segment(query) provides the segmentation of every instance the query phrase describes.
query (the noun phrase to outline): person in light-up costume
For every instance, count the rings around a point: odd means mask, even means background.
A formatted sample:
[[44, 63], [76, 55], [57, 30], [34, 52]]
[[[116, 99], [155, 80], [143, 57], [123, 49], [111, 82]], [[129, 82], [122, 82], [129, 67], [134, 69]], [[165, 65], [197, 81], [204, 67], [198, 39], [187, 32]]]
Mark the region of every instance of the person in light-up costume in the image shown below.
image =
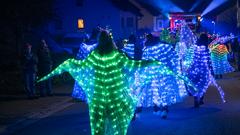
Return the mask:
[[[115, 48], [112, 40], [107, 31], [102, 31], [100, 34], [98, 44], [96, 48], [86, 59], [82, 60], [69, 59], [64, 62], [49, 74], [38, 81], [42, 81], [47, 79], [55, 75], [60, 74], [64, 72], [69, 72], [71, 75], [78, 83], [83, 89], [87, 97], [89, 108], [91, 131], [92, 135], [126, 135], [128, 126], [133, 116], [134, 110], [138, 100], [137, 101], [138, 96], [133, 92], [146, 83], [148, 83], [154, 76], [150, 74], [149, 76], [147, 71], [149, 71], [154, 67], [157, 69], [159, 75], [170, 75], [177, 76], [185, 80], [186, 78], [176, 74], [165, 66], [159, 62], [155, 61], [137, 61], [131, 60], [123, 54], [118, 52]], [[135, 80], [133, 79], [126, 79], [133, 77], [136, 72], [139, 74], [139, 82], [133, 81], [127, 81], [130, 80]], [[146, 74], [148, 78], [143, 77]]]
[[[84, 43], [83, 42], [80, 46], [79, 51], [77, 55], [76, 59], [81, 60], [85, 59], [96, 46], [97, 45], [96, 43], [91, 45], [88, 45]], [[86, 101], [86, 96], [82, 89], [79, 85], [78, 86], [77, 80], [74, 85], [73, 91], [72, 93], [72, 97], [75, 99], [83, 101]]]
[[[199, 46], [193, 47], [195, 48], [194, 53], [194, 59], [190, 66], [187, 70], [186, 73], [187, 77], [191, 80], [195, 87], [197, 87], [198, 91], [198, 93], [197, 94], [193, 94], [194, 98], [194, 106], [197, 107], [198, 107], [203, 104], [203, 97], [207, 90], [210, 84], [213, 84], [218, 90], [220, 94], [222, 101], [225, 102], [224, 95], [224, 93], [221, 87], [217, 84], [215, 78], [214, 80], [213, 73], [211, 63], [210, 54], [209, 50], [207, 46], [208, 42], [207, 44], [208, 39], [206, 34], [202, 33], [204, 34], [201, 34], [197, 44]], [[187, 88], [190, 90], [193, 88], [189, 87]]]
[[[83, 43], [80, 45], [78, 53], [76, 57], [77, 60], [82, 60], [84, 59], [96, 48], [97, 44], [97, 37], [100, 31], [98, 28], [94, 28], [96, 29], [93, 29], [90, 39], [87, 43]], [[72, 97], [75, 99], [82, 101], [86, 101], [86, 96], [84, 92], [80, 86], [78, 85], [77, 80], [74, 85], [73, 91], [72, 93]]]
[[[139, 100], [138, 105], [138, 107], [154, 107], [154, 113], [159, 113], [159, 109], [161, 112], [161, 117], [163, 118], [167, 118], [168, 106], [176, 103], [180, 101], [186, 96], [187, 96], [187, 92], [185, 88], [184, 82], [180, 79], [173, 76], [161, 75], [159, 75], [158, 78], [153, 79], [152, 81], [143, 87], [142, 88], [142, 95]], [[145, 47], [143, 51], [143, 54], [142, 59], [145, 60], [149, 60], [154, 59], [159, 61], [176, 73], [181, 74], [180, 66], [177, 54], [174, 50], [171, 45], [164, 43], [162, 43], [150, 34], [147, 36], [147, 40], [145, 43]], [[123, 50], [126, 54], [130, 57], [134, 56], [134, 49], [132, 44], [127, 44]], [[154, 75], [156, 69], [153, 69], [151, 73]]]
[[197, 38], [188, 26], [186, 22], [182, 21], [180, 29], [180, 39], [178, 43], [176, 45], [175, 49], [178, 54], [180, 61], [182, 71], [185, 72], [189, 67], [193, 61], [194, 53], [194, 45], [196, 44]]
[[[183, 98], [187, 96], [187, 92], [183, 81], [173, 76], [169, 76], [163, 75], [165, 76], [158, 76], [162, 78], [156, 78], [143, 89], [143, 93], [141, 97], [138, 105], [146, 107], [153, 106], [155, 111], [159, 111], [158, 108], [159, 106], [160, 108], [161, 115], [162, 119], [167, 117], [168, 107], [169, 106], [183, 100]], [[152, 36], [150, 35], [145, 43], [145, 46], [142, 59], [144, 60], [155, 59], [159, 61], [165, 65], [176, 73], [181, 74], [180, 65], [178, 57], [172, 46], [173, 45], [165, 44], [167, 43], [162, 43], [158, 40]], [[154, 72], [151, 73], [155, 74]]]
[[222, 74], [223, 74], [235, 71], [234, 70], [234, 68], [229, 64], [227, 56], [228, 54], [228, 50], [226, 46], [223, 43], [229, 39], [227, 38], [219, 38], [221, 39], [214, 40], [209, 46], [211, 53], [211, 57], [213, 68], [214, 74], [216, 77], [217, 78], [222, 78]]

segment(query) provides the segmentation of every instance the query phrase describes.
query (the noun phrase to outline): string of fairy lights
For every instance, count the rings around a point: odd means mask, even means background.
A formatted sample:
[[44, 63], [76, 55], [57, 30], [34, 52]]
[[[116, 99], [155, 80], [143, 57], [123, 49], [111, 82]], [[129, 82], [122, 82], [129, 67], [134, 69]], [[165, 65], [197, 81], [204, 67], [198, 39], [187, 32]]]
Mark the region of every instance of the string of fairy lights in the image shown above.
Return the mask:
[[209, 48], [210, 48], [212, 64], [213, 66], [213, 70], [215, 75], [221, 75], [227, 73], [233, 72], [234, 70], [234, 69], [230, 64], [228, 61], [228, 56], [227, 56], [229, 52], [228, 51], [227, 46], [223, 44], [230, 40], [234, 38], [234, 36], [232, 35], [229, 36], [226, 36], [218, 37], [210, 43]]
[[[161, 75], [174, 75], [174, 72], [170, 70], [159, 62], [138, 61], [130, 60], [125, 56], [115, 51], [107, 55], [103, 56], [94, 51], [85, 59], [81, 60], [69, 59], [64, 62], [49, 74], [38, 81], [45, 80], [52, 76], [60, 74], [63, 72], [69, 72], [71, 75], [78, 83], [83, 89], [87, 96], [89, 105], [90, 120], [91, 126], [92, 134], [100, 134], [106, 131], [111, 131], [111, 134], [126, 134], [128, 125], [133, 115], [136, 104], [138, 98], [133, 98], [129, 93], [130, 88], [128, 88], [129, 84], [127, 84], [125, 77], [127, 77], [131, 74], [134, 75], [135, 71], [139, 70], [143, 67], [149, 65], [154, 67], [158, 65], [157, 73]], [[140, 82], [137, 87], [141, 87], [150, 80], [156, 76], [152, 75], [153, 76], [148, 76], [148, 80], [144, 77], [140, 77], [146, 80]], [[106, 126], [112, 129], [105, 129], [106, 119], [112, 123]], [[129, 72], [126, 73], [122, 72], [121, 67], [125, 67]], [[148, 69], [149, 67], [143, 70], [143, 74], [147, 71], [153, 71]]]
[[212, 84], [216, 87], [220, 94], [222, 101], [225, 102], [224, 95], [224, 93], [222, 89], [216, 82], [216, 81], [213, 76], [210, 69], [211, 65], [210, 56], [209, 51], [206, 46], [196, 46], [195, 49], [194, 60], [191, 66], [186, 73], [187, 77], [194, 83], [194, 86], [196, 86], [198, 90], [198, 96], [201, 97], [205, 94], [210, 84]]
[[[65, 61], [50, 73], [38, 81], [42, 81], [54, 76], [67, 72], [76, 80], [72, 95], [83, 100], [87, 100], [89, 107], [89, 112], [91, 131], [93, 135], [97, 134], [126, 135], [129, 124], [133, 116], [135, 108], [139, 106], [147, 107], [156, 105], [159, 106], [168, 106], [183, 100], [183, 98], [187, 96], [189, 91], [194, 96], [202, 97], [206, 92], [210, 84], [213, 84], [218, 90], [223, 102], [225, 102], [223, 89], [216, 82], [211, 71], [211, 66], [214, 68], [225, 72], [230, 70], [221, 68], [219, 63], [214, 65], [214, 62], [219, 61], [225, 61], [226, 57], [227, 51], [224, 45], [214, 45], [210, 46], [211, 54], [206, 46], [196, 46], [196, 37], [184, 22], [183, 22], [180, 32], [179, 42], [174, 50], [173, 46], [169, 44], [160, 42], [153, 46], [145, 46], [142, 51], [142, 59], [137, 61], [132, 59], [135, 57], [134, 50], [135, 44], [126, 44], [122, 50], [125, 53], [121, 53], [116, 50], [104, 55], [100, 55], [95, 49], [98, 44], [89, 45], [83, 44], [81, 45], [76, 59], [69, 59]], [[164, 31], [162, 39], [170, 42], [169, 31]], [[220, 65], [226, 67], [228, 67], [227, 63]]]
[[[82, 43], [79, 48], [79, 50], [77, 54], [76, 59], [81, 60], [85, 59], [88, 56], [92, 50], [94, 50], [97, 45], [98, 44], [87, 45], [89, 44]], [[77, 82], [76, 83], [75, 81], [73, 90], [72, 95], [72, 97], [76, 99], [83, 100], [81, 101], [86, 101], [86, 96], [84, 92], [80, 86], [79, 86]]]
[[[180, 79], [175, 76], [169, 75], [161, 75], [155, 72], [158, 69], [151, 69], [145, 77], [158, 74], [153, 80], [142, 88], [142, 95], [139, 100], [138, 106], [148, 107], [156, 105], [159, 106], [165, 106], [175, 104], [175, 103], [183, 100], [183, 98], [187, 96], [187, 92], [185, 88], [184, 81]], [[154, 46], [144, 46], [142, 58], [144, 60], [157, 60], [176, 73], [181, 74], [181, 71], [179, 62], [177, 54], [174, 50], [172, 46], [168, 44], [159, 43]], [[124, 52], [129, 56], [133, 58], [134, 54], [134, 45], [132, 44], [128, 44], [121, 50]]]
[[180, 32], [180, 39], [178, 43], [176, 45], [175, 49], [178, 54], [180, 60], [181, 68], [184, 71], [186, 71], [189, 67], [193, 61], [194, 53], [194, 45], [196, 44], [197, 38], [188, 26], [186, 22], [182, 21], [181, 23]]

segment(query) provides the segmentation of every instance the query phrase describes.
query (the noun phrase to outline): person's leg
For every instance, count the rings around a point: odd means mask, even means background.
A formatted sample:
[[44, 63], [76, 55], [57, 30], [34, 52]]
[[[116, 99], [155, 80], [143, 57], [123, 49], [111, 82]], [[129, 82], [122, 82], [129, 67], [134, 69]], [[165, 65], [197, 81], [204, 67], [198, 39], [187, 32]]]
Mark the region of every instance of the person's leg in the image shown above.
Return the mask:
[[46, 96], [45, 87], [45, 81], [41, 81], [43, 82], [39, 82], [39, 89], [40, 95], [41, 97], [45, 97]]
[[29, 80], [29, 74], [26, 72], [25, 71], [23, 76], [24, 82], [24, 88], [28, 98], [31, 98], [31, 94]]
[[199, 97], [198, 96], [194, 96], [194, 106], [195, 108], [199, 108], [200, 104], [199, 103]]
[[202, 97], [200, 97], [199, 104], [199, 105], [203, 105], [205, 103], [203, 101], [204, 97], [204, 93]]
[[35, 77], [36, 79], [36, 74], [35, 73], [31, 73], [29, 77], [30, 88], [31, 94], [34, 98], [36, 98], [36, 94], [35, 87], [36, 80]]
[[158, 112], [162, 109], [159, 107], [155, 104], [153, 107], [153, 114], [158, 114]]
[[52, 88], [51, 79], [50, 77], [47, 81], [46, 79], [45, 87], [46, 86], [47, 95], [49, 96], [53, 96]]
[[[109, 123], [112, 128], [110, 128], [112, 132], [111, 131], [111, 135], [117, 134], [118, 135], [125, 135], [127, 134], [127, 130], [131, 120], [132, 120], [134, 113], [134, 108], [132, 103], [131, 102], [121, 101], [120, 100], [121, 105], [120, 106], [116, 106], [112, 109], [110, 109], [110, 112], [112, 113], [107, 113], [107, 114], [110, 119], [110, 123]], [[139, 107], [140, 110], [135, 109], [138, 111], [139, 111], [143, 108]], [[109, 115], [110, 114], [112, 115]]]
[[222, 73], [221, 75], [220, 73], [219, 78], [222, 79], [223, 77]]
[[167, 117], [168, 112], [169, 112], [167, 104], [165, 107], [164, 105], [161, 109], [161, 117], [162, 119], [166, 119]]
[[89, 108], [90, 123], [91, 129], [91, 134], [94, 135], [104, 135], [105, 129], [105, 123], [104, 112], [103, 108], [100, 108], [99, 105], [90, 105]]

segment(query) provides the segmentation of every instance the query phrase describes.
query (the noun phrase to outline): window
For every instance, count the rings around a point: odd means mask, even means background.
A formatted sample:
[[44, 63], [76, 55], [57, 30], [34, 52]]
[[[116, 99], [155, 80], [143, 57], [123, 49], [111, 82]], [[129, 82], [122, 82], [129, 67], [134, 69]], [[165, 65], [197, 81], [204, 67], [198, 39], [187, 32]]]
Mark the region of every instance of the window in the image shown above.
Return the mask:
[[126, 21], [128, 21], [126, 23], [127, 27], [130, 27], [128, 28], [133, 27], [134, 21], [133, 17], [128, 17]]
[[83, 6], [83, 0], [76, 0], [76, 6], [79, 7]]
[[55, 29], [59, 30], [62, 29], [62, 24], [63, 26], [62, 21], [61, 19], [57, 19], [56, 21], [55, 19]]
[[84, 20], [82, 19], [78, 19], [78, 29], [83, 29], [84, 27]]

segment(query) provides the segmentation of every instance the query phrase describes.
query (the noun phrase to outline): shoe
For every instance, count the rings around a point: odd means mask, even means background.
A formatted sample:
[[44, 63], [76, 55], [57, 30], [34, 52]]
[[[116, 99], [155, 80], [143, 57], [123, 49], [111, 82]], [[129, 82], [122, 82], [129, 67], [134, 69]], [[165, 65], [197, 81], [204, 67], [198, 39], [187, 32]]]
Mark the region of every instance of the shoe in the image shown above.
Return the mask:
[[194, 106], [195, 108], [199, 108], [200, 107], [200, 103], [198, 99], [194, 98]]
[[161, 117], [162, 119], [166, 119], [167, 118], [167, 114], [168, 114], [167, 110], [163, 110], [161, 113]]

